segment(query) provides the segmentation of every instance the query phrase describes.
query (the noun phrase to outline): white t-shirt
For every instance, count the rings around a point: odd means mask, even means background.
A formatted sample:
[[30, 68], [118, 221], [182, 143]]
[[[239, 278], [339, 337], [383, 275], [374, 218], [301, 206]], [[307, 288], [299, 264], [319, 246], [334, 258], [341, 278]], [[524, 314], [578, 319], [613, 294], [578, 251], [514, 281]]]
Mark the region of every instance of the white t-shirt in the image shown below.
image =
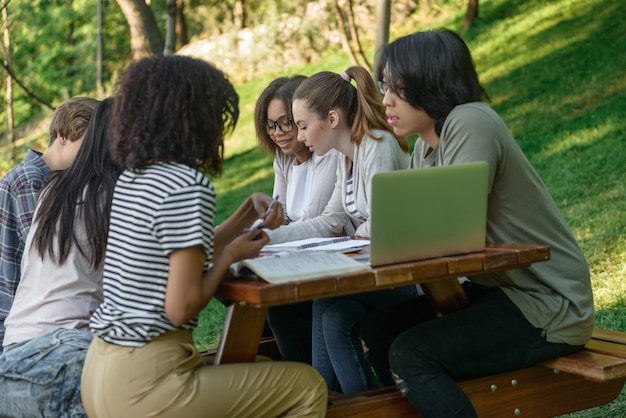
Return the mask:
[[314, 175], [313, 165], [310, 159], [301, 164], [294, 163], [292, 169], [291, 180], [287, 185], [286, 207], [289, 208], [288, 218], [292, 221], [297, 221], [304, 217], [311, 198], [311, 191]]
[[[28, 340], [59, 328], [74, 329], [89, 331], [89, 318], [103, 300], [102, 282], [103, 274], [103, 267], [94, 270], [87, 259], [75, 247], [71, 250], [64, 265], [59, 265], [46, 254], [41, 258], [36, 248], [31, 246], [37, 227], [37, 219], [35, 214], [34, 222], [28, 234], [21, 266], [21, 279], [16, 292], [12, 307], [5, 322], [6, 330], [3, 346]], [[76, 221], [74, 231], [82, 249], [86, 251], [89, 247], [83, 223]]]

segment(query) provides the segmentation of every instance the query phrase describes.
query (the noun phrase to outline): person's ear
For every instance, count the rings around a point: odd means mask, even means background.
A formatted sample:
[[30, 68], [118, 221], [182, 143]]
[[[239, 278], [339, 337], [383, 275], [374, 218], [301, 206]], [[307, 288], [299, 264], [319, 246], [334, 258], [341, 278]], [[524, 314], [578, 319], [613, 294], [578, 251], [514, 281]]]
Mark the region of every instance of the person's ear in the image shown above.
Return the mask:
[[335, 128], [338, 126], [340, 118], [339, 114], [336, 110], [332, 109], [329, 112], [328, 117], [328, 121], [329, 125], [331, 128]]
[[68, 139], [60, 135], [57, 135], [55, 142], [58, 142], [61, 146], [65, 146], [69, 141]]

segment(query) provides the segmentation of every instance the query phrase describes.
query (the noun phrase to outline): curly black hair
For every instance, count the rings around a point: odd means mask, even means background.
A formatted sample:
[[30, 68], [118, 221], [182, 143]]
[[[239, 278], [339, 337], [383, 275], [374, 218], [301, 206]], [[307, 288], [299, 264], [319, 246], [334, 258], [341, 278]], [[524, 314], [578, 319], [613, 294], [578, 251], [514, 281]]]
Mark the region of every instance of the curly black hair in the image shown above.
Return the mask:
[[139, 170], [152, 163], [160, 161], [178, 162], [215, 176], [220, 175], [223, 158], [223, 139], [225, 134], [234, 131], [239, 115], [239, 98], [233, 86], [222, 71], [202, 60], [181, 56], [156, 56], [133, 62], [121, 75], [117, 83], [110, 130], [111, 153], [115, 162], [125, 169]]

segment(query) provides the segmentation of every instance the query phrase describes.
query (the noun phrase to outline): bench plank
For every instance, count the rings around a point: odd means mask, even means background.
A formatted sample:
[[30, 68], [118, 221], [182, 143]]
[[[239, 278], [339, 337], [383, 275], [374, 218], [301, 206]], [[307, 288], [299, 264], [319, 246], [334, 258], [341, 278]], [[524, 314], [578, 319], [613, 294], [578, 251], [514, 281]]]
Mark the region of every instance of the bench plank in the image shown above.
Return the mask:
[[595, 340], [599, 340], [603, 341], [612, 342], [624, 345], [626, 345], [626, 333], [618, 331], [609, 330], [597, 328], [594, 328], [592, 338]]
[[[459, 385], [469, 397], [476, 410], [479, 417], [486, 418], [526, 416], [527, 417], [551, 417], [603, 405], [613, 401], [621, 392], [626, 382], [626, 333], [595, 328], [592, 338], [582, 351], [540, 363], [532, 367], [491, 376], [459, 382]], [[382, 417], [416, 417], [420, 416], [406, 399], [393, 387], [347, 396], [329, 399], [328, 418], [351, 417], [373, 418]]]
[[[550, 369], [539, 365], [530, 368], [462, 382], [458, 383], [469, 397], [479, 417], [486, 418], [516, 417], [517, 415], [536, 418], [551, 417], [590, 408], [611, 402], [618, 396], [626, 382], [626, 378], [599, 382], [588, 380], [583, 377], [566, 373], [555, 373]], [[405, 397], [393, 388], [386, 388], [381, 391], [374, 391], [330, 400], [326, 418], [352, 417], [367, 418], [390, 417], [420, 417]]]
[[604, 381], [626, 377], [626, 359], [594, 352], [586, 349], [570, 355], [549, 360], [542, 363], [547, 367], [564, 372], [578, 375], [593, 380], [600, 381]]
[[[593, 381], [577, 375], [566, 373], [556, 373], [551, 369], [539, 365], [529, 368], [459, 383], [461, 387], [473, 403], [479, 417], [484, 418], [514, 417], [518, 415], [529, 417], [551, 417], [590, 408], [611, 402], [618, 396], [624, 386], [626, 378], [612, 380], [601, 382]], [[497, 390], [491, 390], [494, 384]]]

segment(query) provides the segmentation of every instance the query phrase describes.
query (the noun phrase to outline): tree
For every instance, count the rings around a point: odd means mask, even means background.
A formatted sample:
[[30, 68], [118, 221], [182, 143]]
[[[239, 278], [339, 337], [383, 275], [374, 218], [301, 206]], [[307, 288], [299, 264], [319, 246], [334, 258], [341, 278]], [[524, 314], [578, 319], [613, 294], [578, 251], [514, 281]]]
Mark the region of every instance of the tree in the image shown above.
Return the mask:
[[378, 0], [377, 4], [376, 21], [377, 19], [376, 27], [375, 54], [374, 68], [376, 68], [378, 64], [378, 55], [384, 46], [388, 43], [389, 37], [390, 9], [391, 0]]
[[467, 29], [475, 18], [478, 17], [479, 4], [479, 0], [468, 0], [468, 5], [465, 17], [464, 18], [464, 28]]
[[359, 65], [371, 70], [371, 66], [364, 54], [360, 41], [357, 28], [354, 19], [354, 15], [352, 5], [352, 0], [347, 0], [346, 11], [344, 12], [339, 4], [339, 0], [335, 0], [334, 4], [337, 22], [340, 28], [340, 33], [342, 40], [342, 44], [343, 48], [348, 55], [353, 65]]
[[[7, 108], [6, 112], [7, 116], [7, 138], [11, 149], [9, 157], [10, 163], [12, 166], [16, 161], [15, 148], [14, 120], [13, 111], [13, 102], [12, 79], [10, 73], [7, 71], [6, 84], [6, 96]], [[4, 0], [2, 7], [3, 37], [3, 44], [4, 54], [6, 58], [6, 64], [8, 69], [11, 70], [11, 50], [10, 35], [8, 13], [7, 9], [9, 0]]]
[[164, 49], [164, 41], [151, 8], [146, 4], [145, 0], [116, 0], [121, 9], [128, 23], [130, 30], [130, 36], [132, 55], [133, 59], [137, 60], [143, 58], [162, 54]]
[[185, 0], [177, 0], [176, 5], [176, 45], [180, 46], [185, 45], [189, 42], [188, 31], [187, 26], [187, 22], [184, 11], [185, 9]]
[[97, 27], [98, 31], [97, 38], [97, 56], [96, 60], [97, 74], [97, 79], [96, 81], [98, 98], [103, 95], [103, 34], [104, 16], [102, 0], [97, 0]]
[[167, 0], [166, 7], [167, 11], [166, 26], [165, 47], [162, 55], [171, 55], [174, 53], [176, 46], [176, 26], [177, 4], [177, 0]]

